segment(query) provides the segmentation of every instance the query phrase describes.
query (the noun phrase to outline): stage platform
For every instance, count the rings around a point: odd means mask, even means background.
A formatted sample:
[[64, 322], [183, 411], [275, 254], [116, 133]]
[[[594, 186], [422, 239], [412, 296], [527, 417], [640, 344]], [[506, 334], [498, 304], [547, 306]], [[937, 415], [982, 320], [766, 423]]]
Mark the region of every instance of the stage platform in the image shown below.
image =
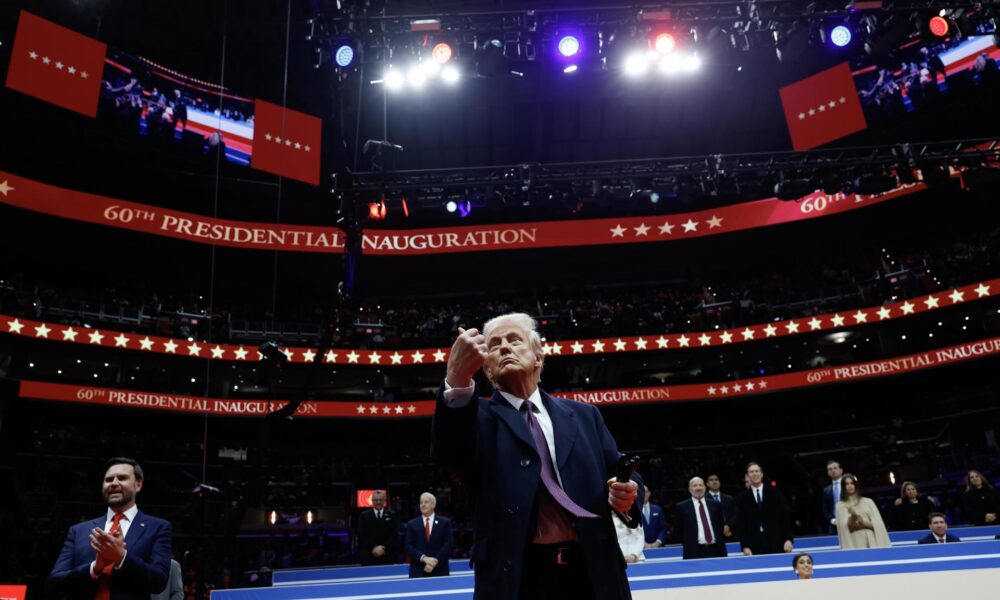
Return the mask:
[[[787, 554], [683, 561], [656, 559], [628, 567], [629, 579], [635, 600], [703, 598], [707, 597], [740, 599], [755, 598], [809, 598], [813, 600], [899, 596], [936, 599], [959, 592], [963, 595], [991, 597], [1000, 578], [1000, 540], [928, 545], [902, 545], [884, 549], [858, 550], [820, 550], [815, 552], [815, 578], [810, 581], [797, 581], [791, 567], [791, 556]], [[446, 577], [410, 579], [366, 577], [362, 580], [307, 581], [270, 587], [212, 591], [213, 600], [316, 600], [323, 599], [360, 600], [425, 598], [472, 599], [473, 573], [466, 571]], [[297, 571], [319, 575], [330, 570]]]

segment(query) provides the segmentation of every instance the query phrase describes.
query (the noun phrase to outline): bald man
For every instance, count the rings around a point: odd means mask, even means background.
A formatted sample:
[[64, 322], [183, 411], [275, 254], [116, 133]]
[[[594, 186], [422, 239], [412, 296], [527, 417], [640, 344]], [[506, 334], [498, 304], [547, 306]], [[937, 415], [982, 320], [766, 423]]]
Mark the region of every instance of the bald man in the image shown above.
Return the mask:
[[419, 507], [421, 515], [409, 521], [406, 528], [405, 551], [410, 559], [409, 578], [449, 575], [449, 560], [453, 546], [453, 537], [450, 519], [436, 515], [436, 496], [426, 492], [420, 495]]
[[683, 544], [683, 559], [690, 559], [718, 557], [727, 557], [723, 533], [724, 520], [720, 503], [708, 500], [705, 496], [707, 487], [701, 477], [693, 477], [689, 482], [689, 498], [676, 505], [675, 529]]

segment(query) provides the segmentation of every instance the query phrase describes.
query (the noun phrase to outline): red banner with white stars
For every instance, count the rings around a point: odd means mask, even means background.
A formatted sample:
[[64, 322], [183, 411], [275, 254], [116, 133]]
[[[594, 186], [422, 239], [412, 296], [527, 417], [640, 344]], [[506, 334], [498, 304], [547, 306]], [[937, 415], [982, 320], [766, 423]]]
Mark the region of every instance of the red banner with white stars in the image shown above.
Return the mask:
[[[723, 346], [812, 332], [835, 331], [848, 327], [857, 327], [934, 311], [990, 297], [1000, 288], [1000, 279], [994, 279], [882, 305], [787, 320], [756, 324], [734, 329], [571, 340], [546, 340], [543, 351], [550, 356], [621, 353], [626, 352], [659, 351]], [[262, 355], [255, 347], [194, 341], [43, 322], [0, 314], [0, 332], [31, 338], [215, 360], [253, 362], [262, 361]], [[436, 348], [385, 350], [331, 349], [320, 355], [316, 348], [286, 347], [281, 349], [291, 363], [314, 363], [319, 361], [327, 364], [397, 366], [447, 362], [450, 348]]]
[[[708, 210], [672, 215], [419, 229], [415, 230], [364, 230], [362, 240], [362, 253], [372, 255], [417, 255], [468, 252], [674, 241], [814, 219], [867, 207], [924, 190], [925, 184], [904, 184], [885, 194], [874, 195], [813, 193], [794, 203], [772, 198]], [[249, 249], [328, 253], [342, 253], [345, 237], [341, 230], [331, 227], [259, 223], [219, 219], [56, 187], [0, 171], [0, 203], [55, 216], [194, 242]]]
[[[1000, 354], [1000, 336], [905, 356], [743, 380], [658, 387], [574, 392], [553, 392], [558, 396], [594, 405], [625, 405], [728, 398], [903, 374]], [[141, 408], [224, 416], [262, 416], [287, 406], [287, 400], [219, 399], [153, 392], [41, 382], [25, 380], [20, 384], [20, 397], [110, 406]], [[432, 399], [412, 402], [358, 402], [336, 401], [325, 402], [305, 401], [296, 411], [296, 416], [317, 417], [391, 419], [433, 416], [435, 403]]]

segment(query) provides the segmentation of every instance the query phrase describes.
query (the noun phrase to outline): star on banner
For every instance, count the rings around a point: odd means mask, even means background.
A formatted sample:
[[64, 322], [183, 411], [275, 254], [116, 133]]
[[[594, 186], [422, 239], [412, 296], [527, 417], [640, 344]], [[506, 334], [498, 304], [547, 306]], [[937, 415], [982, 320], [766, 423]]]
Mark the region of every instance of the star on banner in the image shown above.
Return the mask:
[[765, 336], [768, 337], [773, 337], [776, 333], [776, 329], [773, 325], [769, 324], [765, 327]]
[[754, 338], [755, 332], [755, 331], [751, 329], [749, 327], [747, 328], [741, 332], [744, 340], [750, 340]]
[[723, 344], [732, 342], [732, 337], [733, 337], [731, 333], [727, 331], [724, 331], [720, 336]]
[[423, 353], [419, 351], [415, 351], [412, 355], [412, 360], [414, 364], [422, 363], [425, 355]]
[[394, 410], [397, 415], [402, 414], [404, 410], [402, 406], [401, 405], [397, 405]]
[[348, 360], [349, 363], [353, 364], [357, 364], [360, 355], [356, 353], [356, 352], [352, 350], [347, 356]]
[[377, 414], [378, 412], [378, 407], [374, 405], [372, 405], [369, 409], [370, 414]]
[[178, 346], [179, 345], [171, 340], [164, 343], [164, 351], [167, 353], [175, 353]]
[[939, 304], [939, 298], [934, 297], [930, 295], [924, 302], [928, 309], [938, 308]]
[[7, 180], [2, 181], [4, 182], [0, 182], [0, 194], [2, 194], [6, 197], [9, 191], [16, 189], [9, 185]]
[[392, 408], [388, 406], [384, 406], [382, 410], [382, 413], [387, 415], [391, 413]]
[[225, 350], [221, 346], [217, 345], [217, 346], [211, 349], [212, 357], [214, 359], [219, 359], [223, 358]]
[[891, 314], [891, 310], [884, 306], [879, 309], [878, 314], [880, 320], [884, 320], [890, 318]]
[[68, 327], [62, 332], [63, 340], [75, 341], [75, 339], [78, 334], [78, 332], [71, 327]]
[[669, 222], [665, 222], [658, 227], [659, 231], [661, 235], [670, 235], [675, 225], [669, 223]]
[[551, 350], [552, 354], [559, 355], [561, 355], [562, 348], [561, 344], [557, 343], [553, 343], [551, 346]]
[[715, 395], [717, 390], [716, 389], [714, 386], [711, 386], [707, 388], [707, 391], [709, 395]]
[[638, 350], [645, 350], [647, 346], [647, 342], [644, 338], [640, 338], [634, 342]]
[[683, 228], [684, 228], [684, 232], [693, 232], [697, 230], [698, 223], [690, 219], [688, 221], [682, 224]]
[[980, 298], [990, 295], [990, 286], [987, 286], [981, 283], [974, 291], [976, 292], [979, 298]]
[[956, 289], [949, 296], [953, 303], [956, 304], [964, 301], [964, 293]]
[[446, 356], [445, 352], [440, 349], [433, 353], [433, 355], [435, 362], [444, 362], [446, 358]]
[[636, 237], [637, 236], [646, 236], [650, 228], [650, 227], [645, 225], [645, 223], [641, 223], [639, 227], [634, 227]]
[[304, 362], [310, 362], [308, 363], [314, 362], [316, 355], [317, 354], [310, 349], [303, 352], [303, 356]]
[[660, 336], [656, 341], [658, 349], [659, 348], [666, 348], [668, 345], [668, 339], [663, 337], [664, 336]]
[[356, 408], [357, 413], [359, 414], [363, 414], [367, 411], [366, 410], [365, 406], [359, 404]]
[[328, 350], [324, 357], [325, 363], [335, 363], [338, 355], [339, 354], [331, 350]]
[[248, 353], [241, 345], [237, 350], [233, 351], [237, 360], [245, 360]]
[[702, 346], [710, 345], [711, 341], [711, 337], [704, 333], [698, 338]]
[[407, 412], [412, 414], [416, 412], [416, 407], [413, 405], [409, 405], [407, 408]]
[[867, 322], [868, 314], [860, 310], [859, 310], [853, 315], [854, 321], [855, 319], [856, 324], [865, 323]]
[[723, 218], [720, 218], [713, 214], [711, 219], [707, 220], [710, 229], [713, 228], [720, 228]]
[[593, 348], [595, 352], [603, 352], [605, 344], [599, 340], [596, 340], [592, 345]]
[[284, 348], [286, 349], [281, 349], [281, 352], [285, 355], [289, 362], [292, 362], [294, 359], [295, 352], [288, 348]]
[[103, 339], [105, 336], [96, 330], [89, 334], [90, 343], [95, 344], [101, 344]]
[[20, 334], [20, 333], [24, 326], [18, 319], [8, 322], [9, 332], [14, 333]]
[[683, 335], [682, 335], [678, 338], [678, 342], [679, 346], [684, 347], [689, 347], [689, 344], [690, 340], [687, 336]]
[[116, 347], [127, 347], [129, 339], [124, 334], [120, 334], [114, 338]]
[[844, 325], [845, 319], [844, 317], [836, 313], [831, 319], [832, 326], [836, 327], [840, 327]]
[[571, 346], [573, 353], [576, 354], [582, 353], [583, 348], [583, 344], [579, 343], [581, 342], [575, 341]]
[[153, 341], [146, 336], [141, 340], [139, 340], [140, 348], [141, 350], [145, 350], [149, 351], [152, 350], [153, 345]]
[[51, 328], [47, 327], [43, 322], [41, 325], [35, 327], [36, 337], [44, 338], [48, 339], [48, 333], [51, 332]]
[[381, 359], [381, 355], [380, 355], [376, 352], [372, 351], [369, 356], [370, 364], [380, 364]]
[[619, 224], [614, 228], [610, 229], [611, 235], [612, 238], [617, 237], [624, 237], [625, 228]]
[[729, 390], [728, 386], [723, 385], [720, 389], [722, 394], [728, 394]]
[[395, 365], [400, 364], [402, 364], [402, 360], [403, 356], [397, 352], [395, 352], [391, 355], [390, 356], [391, 364]]
[[625, 342], [619, 338], [614, 342], [615, 350], [621, 352], [619, 351], [624, 351], [626, 347], [626, 342]]
[[755, 389], [755, 385], [752, 381], [748, 381], [746, 384], [746, 388], [748, 391], [752, 391]]
[[743, 387], [741, 384], [737, 383], [733, 385], [733, 388], [734, 392], [741, 392], [743, 391]]
[[814, 331], [820, 329], [822, 325], [821, 321], [814, 317], [808, 322], [810, 329]]
[[799, 324], [793, 321], [789, 321], [786, 325], [786, 328], [789, 334], [796, 333], [799, 331]]
[[907, 301], [900, 307], [904, 315], [913, 314], [914, 310], [914, 305]]
[[201, 348], [197, 343], [191, 343], [188, 347], [189, 356], [200, 356]]

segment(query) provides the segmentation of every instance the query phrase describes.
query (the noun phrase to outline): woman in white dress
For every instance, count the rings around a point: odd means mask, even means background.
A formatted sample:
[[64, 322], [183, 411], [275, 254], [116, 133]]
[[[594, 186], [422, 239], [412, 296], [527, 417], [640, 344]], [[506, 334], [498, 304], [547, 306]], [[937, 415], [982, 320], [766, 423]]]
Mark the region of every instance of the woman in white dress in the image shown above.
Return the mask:
[[844, 474], [841, 480], [841, 498], [836, 507], [836, 519], [838, 535], [841, 549], [874, 548], [887, 547], [891, 545], [885, 525], [877, 507], [871, 499], [861, 496], [857, 478], [850, 474]]

